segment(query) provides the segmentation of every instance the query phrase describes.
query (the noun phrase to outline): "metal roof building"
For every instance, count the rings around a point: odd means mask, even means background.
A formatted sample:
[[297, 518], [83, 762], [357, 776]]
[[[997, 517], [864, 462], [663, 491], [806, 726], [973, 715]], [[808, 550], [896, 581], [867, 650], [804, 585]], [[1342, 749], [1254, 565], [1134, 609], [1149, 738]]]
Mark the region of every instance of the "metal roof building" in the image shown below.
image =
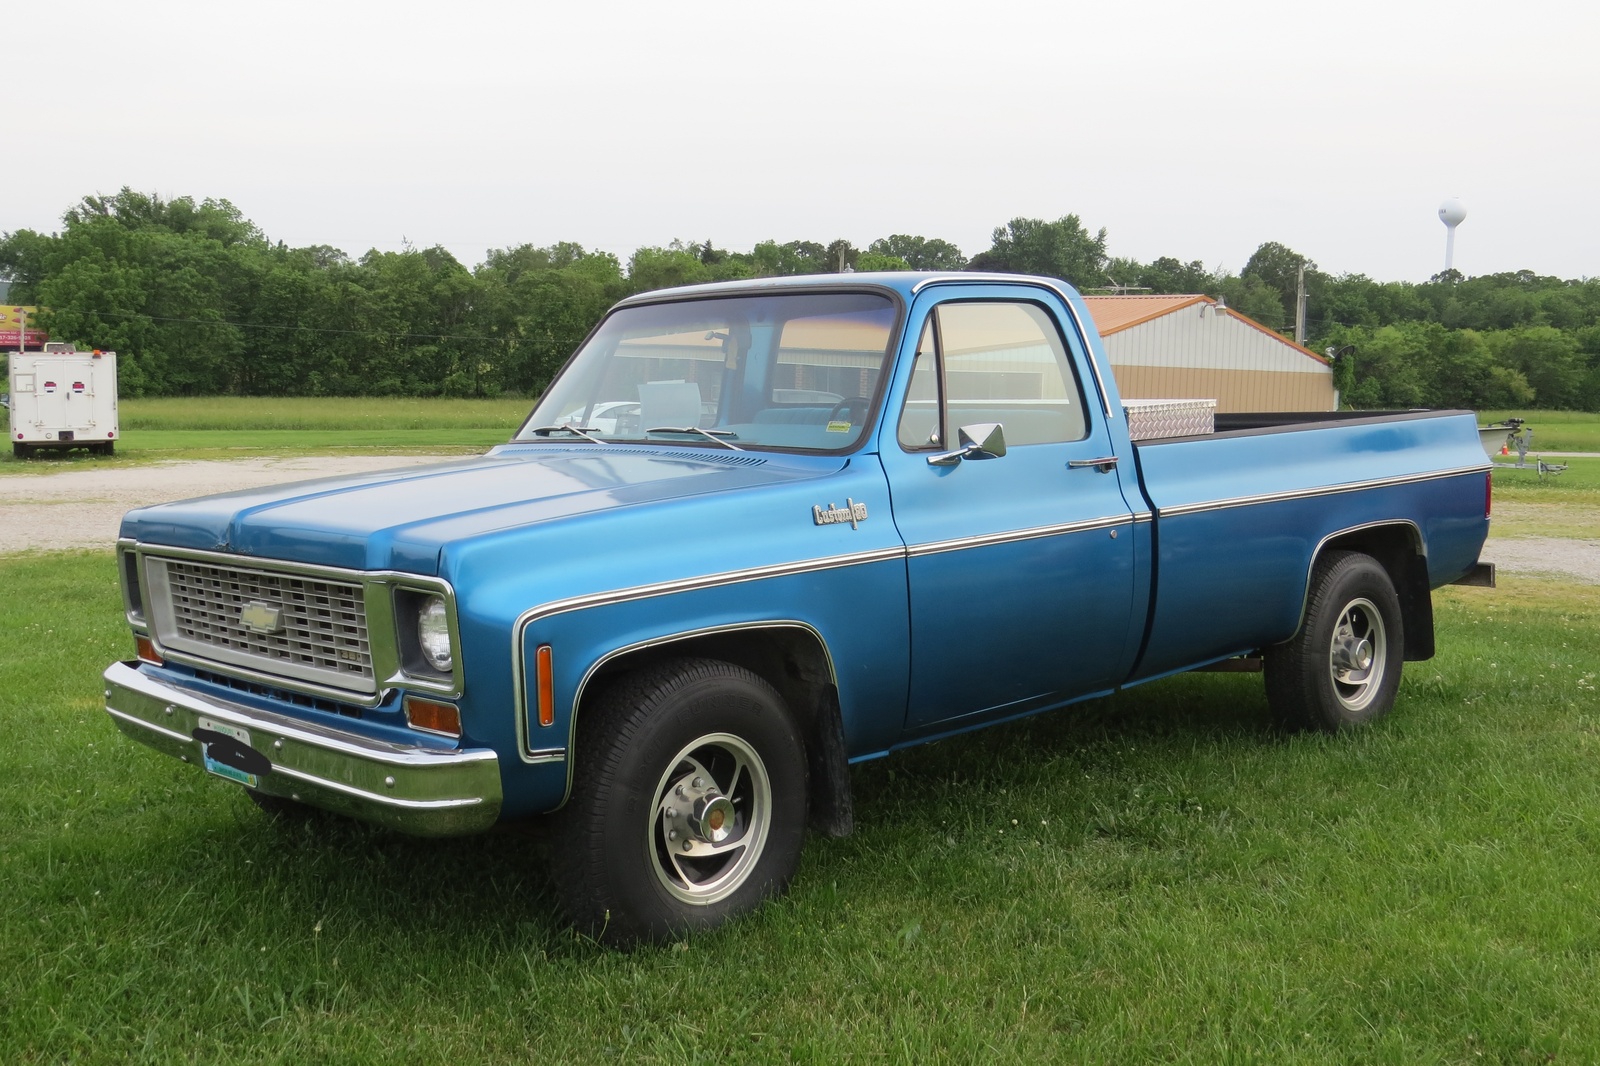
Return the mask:
[[1338, 395], [1328, 360], [1204, 295], [1114, 295], [1084, 297], [1101, 335], [1120, 390], [1124, 397], [1150, 399], [1216, 399], [1218, 413], [1277, 411], [1330, 411], [1338, 408]]

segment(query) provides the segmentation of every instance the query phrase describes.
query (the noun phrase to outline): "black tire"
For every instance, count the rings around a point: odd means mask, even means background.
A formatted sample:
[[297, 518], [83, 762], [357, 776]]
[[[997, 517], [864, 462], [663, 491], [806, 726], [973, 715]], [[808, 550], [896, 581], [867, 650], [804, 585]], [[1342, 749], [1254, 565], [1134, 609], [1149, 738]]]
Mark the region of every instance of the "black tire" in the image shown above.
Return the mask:
[[25, 443], [17, 442], [13, 444], [14, 456], [18, 459], [29, 459], [33, 457], [35, 450], [33, 446]]
[[1312, 573], [1305, 615], [1299, 632], [1290, 641], [1266, 650], [1264, 668], [1267, 699], [1277, 719], [1290, 728], [1335, 732], [1369, 723], [1385, 715], [1392, 707], [1400, 681], [1404, 654], [1404, 628], [1398, 597], [1387, 571], [1371, 557], [1357, 552], [1331, 551], [1319, 559]]
[[567, 913], [581, 930], [612, 943], [625, 944], [718, 925], [785, 891], [797, 867], [807, 811], [807, 765], [802, 737], [777, 691], [750, 670], [717, 660], [693, 659], [664, 663], [625, 677], [584, 707], [578, 720], [572, 793], [555, 826], [552, 856], [553, 875]]

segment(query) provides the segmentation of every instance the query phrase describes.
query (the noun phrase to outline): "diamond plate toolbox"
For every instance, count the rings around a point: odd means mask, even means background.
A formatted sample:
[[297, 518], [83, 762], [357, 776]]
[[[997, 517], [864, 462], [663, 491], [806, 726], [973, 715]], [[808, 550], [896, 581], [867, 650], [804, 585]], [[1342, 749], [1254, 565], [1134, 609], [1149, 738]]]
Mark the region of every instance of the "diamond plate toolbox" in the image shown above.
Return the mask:
[[1126, 399], [1124, 406], [1128, 421], [1130, 436], [1135, 441], [1208, 434], [1213, 433], [1217, 401], [1213, 399]]

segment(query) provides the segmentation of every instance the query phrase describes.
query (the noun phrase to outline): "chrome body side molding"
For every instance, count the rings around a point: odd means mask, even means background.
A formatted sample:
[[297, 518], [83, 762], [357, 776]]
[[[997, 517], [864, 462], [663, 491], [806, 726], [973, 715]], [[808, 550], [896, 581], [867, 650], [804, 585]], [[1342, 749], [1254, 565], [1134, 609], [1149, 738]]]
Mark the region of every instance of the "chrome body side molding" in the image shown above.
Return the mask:
[[1330, 486], [1319, 486], [1165, 507], [1157, 509], [1159, 516], [1165, 518], [1255, 505], [1342, 494], [1370, 489], [1398, 486], [1473, 474], [1481, 474], [1487, 469], [1486, 465], [1466, 467], [1342, 483]]
[[982, 547], [1102, 529], [1110, 529], [1125, 526], [1136, 520], [1131, 514], [1119, 514], [1091, 520], [1002, 532], [915, 545], [907, 549], [908, 556], [917, 557], [970, 548]]

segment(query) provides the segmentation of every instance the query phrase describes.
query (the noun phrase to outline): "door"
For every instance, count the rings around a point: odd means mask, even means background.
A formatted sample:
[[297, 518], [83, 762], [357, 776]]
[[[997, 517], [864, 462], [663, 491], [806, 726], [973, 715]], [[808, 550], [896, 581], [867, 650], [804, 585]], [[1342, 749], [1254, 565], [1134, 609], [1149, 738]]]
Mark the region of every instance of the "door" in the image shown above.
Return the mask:
[[95, 372], [96, 368], [89, 358], [66, 360], [61, 365], [61, 381], [65, 395], [65, 405], [64, 427], [80, 435], [93, 429], [96, 423], [94, 399]]
[[[894, 519], [908, 547], [912, 669], [906, 727], [915, 733], [1018, 713], [1110, 688], [1120, 680], [1134, 589], [1132, 518], [1113, 466], [1087, 464], [1113, 455], [1102, 412], [1087, 405], [1084, 353], [1067, 343], [1056, 298], [1035, 289], [971, 287], [946, 290], [912, 325], [920, 339], [896, 424], [885, 426], [881, 454], [890, 482]], [[1007, 450], [999, 457], [951, 458], [965, 427], [1000, 424]]]
[[66, 371], [67, 401], [67, 429], [83, 434], [94, 430], [94, 373], [98, 368], [91, 359], [75, 359], [66, 364]]
[[57, 362], [38, 364], [35, 375], [36, 429], [52, 433], [69, 427], [69, 412], [68, 401], [72, 379], [69, 372]]

